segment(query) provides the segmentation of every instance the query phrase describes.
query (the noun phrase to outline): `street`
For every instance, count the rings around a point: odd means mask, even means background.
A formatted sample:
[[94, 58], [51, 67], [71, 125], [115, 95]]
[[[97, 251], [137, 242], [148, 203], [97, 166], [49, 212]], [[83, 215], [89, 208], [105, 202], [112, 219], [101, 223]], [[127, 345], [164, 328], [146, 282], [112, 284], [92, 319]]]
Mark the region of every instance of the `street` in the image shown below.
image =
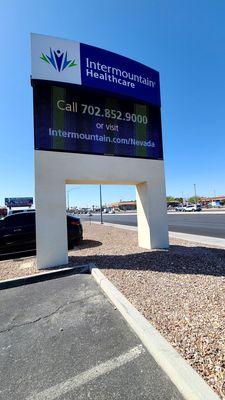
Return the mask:
[[[225, 238], [225, 214], [221, 214], [195, 213], [188, 214], [168, 214], [169, 231], [176, 232], [207, 236], [222, 238]], [[132, 214], [103, 214], [103, 222], [107, 222], [112, 223], [133, 226], [137, 226], [137, 216]], [[94, 213], [91, 217], [84, 215], [80, 215], [81, 220], [87, 220], [100, 221], [100, 215], [94, 215]]]

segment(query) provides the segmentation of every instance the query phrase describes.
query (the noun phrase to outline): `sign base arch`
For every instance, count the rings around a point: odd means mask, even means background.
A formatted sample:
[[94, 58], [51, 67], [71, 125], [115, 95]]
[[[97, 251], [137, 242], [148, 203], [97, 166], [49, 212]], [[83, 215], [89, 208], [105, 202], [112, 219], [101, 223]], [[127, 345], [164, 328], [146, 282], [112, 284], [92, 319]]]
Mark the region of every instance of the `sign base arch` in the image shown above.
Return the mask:
[[136, 185], [138, 232], [138, 242], [140, 247], [147, 249], [168, 248], [169, 244], [168, 237], [168, 227], [166, 205], [164, 169], [164, 162], [160, 160], [155, 160], [92, 155], [84, 154], [73, 154], [35, 150], [35, 188], [37, 263], [37, 269], [50, 268], [63, 265], [68, 263], [67, 231], [66, 220], [66, 192], [65, 187], [66, 183], [93, 184], [109, 184]]

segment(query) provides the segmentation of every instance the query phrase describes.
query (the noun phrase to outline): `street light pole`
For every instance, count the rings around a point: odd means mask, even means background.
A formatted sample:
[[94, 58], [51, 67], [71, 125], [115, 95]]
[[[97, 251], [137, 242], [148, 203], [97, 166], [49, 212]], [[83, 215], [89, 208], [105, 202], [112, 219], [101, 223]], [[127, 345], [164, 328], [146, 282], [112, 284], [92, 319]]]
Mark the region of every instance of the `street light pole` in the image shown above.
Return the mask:
[[100, 216], [101, 224], [103, 224], [102, 208], [102, 196], [101, 185], [99, 185], [100, 193]]
[[195, 205], [197, 205], [197, 201], [196, 188], [196, 184], [194, 184], [195, 200]]

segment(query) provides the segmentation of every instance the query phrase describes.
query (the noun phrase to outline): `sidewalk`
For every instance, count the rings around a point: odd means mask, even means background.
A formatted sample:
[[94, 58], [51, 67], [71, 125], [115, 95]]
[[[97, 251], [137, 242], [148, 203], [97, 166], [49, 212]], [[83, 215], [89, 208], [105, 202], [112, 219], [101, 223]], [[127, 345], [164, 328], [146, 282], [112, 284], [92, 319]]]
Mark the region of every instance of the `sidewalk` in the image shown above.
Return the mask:
[[0, 298], [2, 309], [0, 320], [0, 339], [1, 357], [0, 372], [2, 379], [1, 393], [3, 400], [63, 400], [75, 399], [80, 400], [89, 399], [108, 400], [112, 399], [131, 400], [177, 400], [182, 398], [178, 392], [125, 322], [118, 310], [113, 307], [103, 294], [91, 275], [72, 275], [56, 279], [0, 291]]
[[[205, 245], [218, 247], [224, 249], [225, 247], [225, 239], [221, 238], [206, 236], [201, 235], [189, 234], [186, 233], [169, 231], [169, 239], [173, 238], [176, 239], [185, 240], [187, 241]], [[137, 231], [138, 230], [137, 226], [133, 226], [104, 222], [104, 226], [120, 229], [133, 231]], [[100, 222], [94, 221], [92, 221], [92, 224], [100, 225]]]

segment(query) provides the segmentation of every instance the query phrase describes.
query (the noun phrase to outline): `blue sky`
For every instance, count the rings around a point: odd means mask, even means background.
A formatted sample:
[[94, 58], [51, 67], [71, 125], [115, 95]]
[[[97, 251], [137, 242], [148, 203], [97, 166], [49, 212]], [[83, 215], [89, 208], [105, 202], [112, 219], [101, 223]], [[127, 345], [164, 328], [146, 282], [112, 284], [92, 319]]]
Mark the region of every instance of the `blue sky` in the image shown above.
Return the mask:
[[[224, 165], [225, 147], [224, 143], [225, 127], [225, 2], [221, 0], [145, 0], [84, 1], [64, 0], [13, 1], [1, 3], [1, 60], [0, 67], [1, 87], [0, 166], [1, 173], [0, 204], [4, 204], [4, 198], [14, 196], [32, 196], [34, 191], [32, 92], [30, 82], [30, 31], [75, 40], [107, 49], [137, 60], [159, 71], [161, 84], [163, 136], [167, 194], [181, 196], [183, 192], [186, 197], [193, 195], [193, 184], [196, 183], [198, 195], [225, 194], [225, 170]], [[70, 202], [80, 205], [98, 204], [98, 187], [80, 186], [70, 192]], [[103, 202], [136, 198], [134, 187], [109, 187], [103, 186]]]

